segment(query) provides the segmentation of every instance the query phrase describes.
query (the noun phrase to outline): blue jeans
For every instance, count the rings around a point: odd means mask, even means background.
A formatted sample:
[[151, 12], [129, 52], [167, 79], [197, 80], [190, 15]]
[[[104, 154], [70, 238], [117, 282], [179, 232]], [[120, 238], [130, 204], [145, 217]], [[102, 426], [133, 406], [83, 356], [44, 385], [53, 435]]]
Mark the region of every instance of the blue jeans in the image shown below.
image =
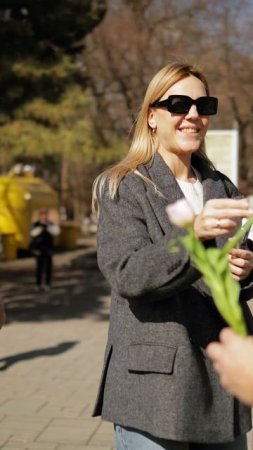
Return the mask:
[[218, 444], [199, 444], [179, 442], [175, 441], [158, 438], [152, 436], [147, 433], [130, 428], [125, 428], [118, 425], [115, 425], [116, 450], [247, 450], [247, 442], [246, 435], [241, 435], [234, 441], [230, 443]]

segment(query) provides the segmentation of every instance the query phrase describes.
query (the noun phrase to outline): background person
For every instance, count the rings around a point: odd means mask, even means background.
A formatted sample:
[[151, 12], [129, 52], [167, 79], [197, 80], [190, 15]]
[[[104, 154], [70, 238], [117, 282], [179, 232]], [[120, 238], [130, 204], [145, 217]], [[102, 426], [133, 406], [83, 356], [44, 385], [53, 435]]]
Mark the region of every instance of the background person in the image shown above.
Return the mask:
[[35, 274], [36, 280], [36, 288], [38, 292], [43, 288], [46, 292], [50, 290], [52, 281], [53, 261], [53, 253], [54, 245], [53, 238], [60, 233], [60, 229], [58, 224], [54, 223], [49, 220], [48, 214], [48, 210], [44, 208], [39, 211], [39, 219], [32, 224], [30, 232], [31, 238], [31, 249], [36, 258], [36, 270]]
[[[240, 193], [228, 178], [216, 171], [204, 152], [204, 140], [210, 117], [217, 112], [217, 99], [210, 96], [208, 84], [203, 74], [196, 68], [186, 64], [171, 64], [161, 69], [150, 82], [136, 124], [132, 144], [125, 159], [99, 176], [94, 185], [93, 204], [99, 208], [97, 240], [98, 264], [111, 287], [112, 295], [109, 332], [102, 378], [93, 415], [114, 422], [117, 450], [160, 450], [243, 450], [247, 449], [246, 432], [251, 428], [251, 411], [240, 404], [221, 387], [210, 360], [204, 357], [203, 349], [218, 336], [220, 331], [226, 324], [216, 309], [207, 287], [193, 265], [185, 248], [181, 247], [177, 253], [168, 253], [168, 241], [186, 232], [168, 221], [165, 210], [166, 206], [185, 196], [194, 209], [196, 216], [194, 223], [195, 234], [208, 246], [222, 246], [236, 229], [241, 218], [250, 216], [247, 199], [239, 199]], [[252, 254], [246, 245], [235, 258], [231, 258], [231, 269], [242, 282], [242, 293], [247, 300], [252, 294]]]
[[220, 342], [214, 342], [208, 345], [206, 351], [208, 356], [212, 359], [215, 369], [219, 375], [221, 384], [231, 393], [240, 399], [244, 403], [250, 406], [253, 406], [253, 340], [252, 336], [242, 337], [229, 328], [224, 328], [220, 334]]

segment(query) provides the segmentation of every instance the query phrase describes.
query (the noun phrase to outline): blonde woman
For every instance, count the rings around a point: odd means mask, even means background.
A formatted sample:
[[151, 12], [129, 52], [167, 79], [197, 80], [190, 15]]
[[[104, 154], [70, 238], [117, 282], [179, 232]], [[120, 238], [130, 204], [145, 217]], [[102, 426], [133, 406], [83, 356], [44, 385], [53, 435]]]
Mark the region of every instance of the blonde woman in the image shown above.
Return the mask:
[[[228, 178], [216, 171], [204, 152], [204, 140], [210, 117], [217, 112], [217, 98], [210, 95], [206, 78], [198, 69], [189, 65], [176, 63], [164, 67], [151, 80], [135, 125], [135, 131], [130, 151], [124, 160], [99, 176], [95, 183], [93, 202], [99, 214], [98, 229], [98, 261], [100, 269], [111, 286], [112, 296], [109, 333], [102, 379], [93, 415], [115, 423], [116, 450], [212, 450], [246, 450], [246, 433], [251, 427], [250, 410], [223, 390], [209, 360], [205, 356], [204, 350], [208, 343], [216, 339], [221, 329], [226, 325], [215, 308], [208, 290], [183, 247], [176, 253], [168, 253], [167, 241], [184, 232], [169, 222], [165, 212], [165, 206], [185, 196], [192, 205], [196, 215], [194, 226], [196, 235], [208, 246], [222, 246], [238, 226], [238, 220], [250, 215], [248, 204]], [[232, 252], [230, 265], [233, 276], [241, 281], [244, 300], [252, 295], [252, 254], [245, 243], [244, 249], [237, 249]]]

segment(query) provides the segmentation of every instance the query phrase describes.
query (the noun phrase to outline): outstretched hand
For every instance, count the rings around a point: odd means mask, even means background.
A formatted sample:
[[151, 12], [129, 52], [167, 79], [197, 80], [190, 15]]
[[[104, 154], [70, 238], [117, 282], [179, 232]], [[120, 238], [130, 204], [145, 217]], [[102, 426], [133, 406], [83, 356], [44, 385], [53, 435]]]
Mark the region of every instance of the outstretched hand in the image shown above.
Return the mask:
[[244, 403], [248, 405], [253, 405], [253, 336], [242, 337], [233, 332], [230, 328], [224, 328], [220, 334], [220, 342], [213, 342], [206, 347], [206, 352], [213, 362], [214, 367], [219, 376], [221, 385]]

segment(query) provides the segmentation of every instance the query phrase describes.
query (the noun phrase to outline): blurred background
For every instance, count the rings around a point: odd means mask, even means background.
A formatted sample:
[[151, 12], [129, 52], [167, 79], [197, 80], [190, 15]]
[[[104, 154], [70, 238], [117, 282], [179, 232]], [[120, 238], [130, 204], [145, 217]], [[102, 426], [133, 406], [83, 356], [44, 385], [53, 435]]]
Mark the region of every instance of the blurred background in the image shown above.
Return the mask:
[[252, 0], [139, 0], [1, 0], [0, 5], [0, 94], [0, 232], [3, 247], [8, 240], [8, 250], [15, 257], [17, 249], [26, 249], [29, 244], [28, 232], [32, 219], [40, 207], [48, 207], [67, 232], [61, 244], [72, 246], [79, 229], [84, 233], [96, 231], [96, 223], [91, 214], [91, 189], [94, 178], [102, 170], [119, 159], [127, 152], [133, 124], [148, 83], [158, 69], [170, 61], [183, 61], [198, 65], [207, 75], [211, 88], [211, 95], [219, 96], [219, 114], [211, 120], [210, 128], [216, 130], [236, 129], [239, 135], [238, 185], [246, 195], [252, 195], [253, 191], [253, 11]]

